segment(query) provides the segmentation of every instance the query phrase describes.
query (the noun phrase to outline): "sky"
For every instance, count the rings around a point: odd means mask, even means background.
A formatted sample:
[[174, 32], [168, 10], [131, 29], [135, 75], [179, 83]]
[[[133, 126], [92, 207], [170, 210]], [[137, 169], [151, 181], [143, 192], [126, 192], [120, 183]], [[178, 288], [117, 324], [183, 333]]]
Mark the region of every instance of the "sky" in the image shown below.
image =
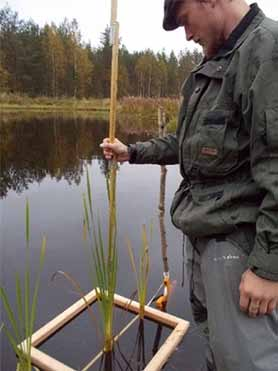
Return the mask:
[[[141, 51], [149, 48], [156, 52], [164, 50], [169, 54], [173, 49], [176, 54], [186, 48], [192, 50], [197, 46], [192, 41], [187, 43], [182, 27], [174, 31], [167, 32], [162, 29], [163, 9], [164, 0], [118, 0], [118, 20], [120, 24], [120, 34], [121, 40], [130, 52]], [[84, 43], [90, 41], [92, 46], [98, 47], [100, 40], [100, 36], [106, 26], [110, 24], [111, 0], [5, 0], [0, 0], [0, 8], [8, 4], [12, 10], [18, 12], [19, 18], [26, 20], [31, 19], [41, 26], [47, 23], [54, 22], [57, 26], [62, 22], [65, 17], [71, 20], [75, 17], [77, 19]], [[278, 11], [277, 0], [257, 0], [257, 2], [266, 15], [274, 19], [278, 20]], [[254, 1], [246, 0], [250, 4]]]

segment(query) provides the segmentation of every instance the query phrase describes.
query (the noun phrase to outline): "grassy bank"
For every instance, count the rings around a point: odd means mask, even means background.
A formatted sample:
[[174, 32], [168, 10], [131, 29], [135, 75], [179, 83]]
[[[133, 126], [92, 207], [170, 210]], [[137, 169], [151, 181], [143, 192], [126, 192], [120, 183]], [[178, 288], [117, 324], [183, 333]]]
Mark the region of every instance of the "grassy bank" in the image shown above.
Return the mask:
[[50, 111], [90, 111], [107, 112], [109, 109], [109, 99], [85, 99], [63, 98], [56, 98], [44, 97], [44, 96], [32, 98], [26, 95], [8, 94], [2, 93], [0, 96], [0, 109], [5, 110], [27, 110]]
[[[54, 114], [82, 116], [90, 117], [93, 113], [94, 116], [99, 115], [107, 119], [109, 118], [110, 99], [87, 99], [59, 98], [40, 97], [32, 98], [25, 95], [6, 94], [2, 93], [0, 96], [0, 111], [4, 112], [7, 117], [9, 114], [28, 115], [38, 114], [43, 115], [50, 115]], [[174, 131], [176, 126], [179, 103], [179, 99], [175, 98], [153, 98], [125, 97], [118, 100], [118, 118], [127, 122], [136, 132], [136, 127], [140, 126], [147, 130], [151, 126], [156, 127], [159, 107], [163, 108], [166, 114], [167, 127], [169, 131]]]

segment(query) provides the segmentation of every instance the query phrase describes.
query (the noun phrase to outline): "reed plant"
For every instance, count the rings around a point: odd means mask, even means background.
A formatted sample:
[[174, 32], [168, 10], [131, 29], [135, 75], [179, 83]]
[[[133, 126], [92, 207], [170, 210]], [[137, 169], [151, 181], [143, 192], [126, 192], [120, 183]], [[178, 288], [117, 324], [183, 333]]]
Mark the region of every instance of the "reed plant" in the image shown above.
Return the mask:
[[[117, 271], [118, 261], [116, 243], [116, 216], [115, 205], [112, 210], [113, 216], [109, 223], [109, 229], [107, 241], [104, 241], [100, 220], [95, 221], [92, 204], [92, 191], [90, 182], [88, 168], [86, 172], [87, 188], [87, 192], [83, 194], [84, 222], [84, 241], [85, 239], [88, 254], [89, 268], [92, 285], [96, 290], [102, 321], [102, 325], [104, 340], [104, 345], [103, 349], [105, 353], [112, 351], [113, 345], [113, 315], [114, 297], [117, 279]], [[115, 191], [110, 189], [109, 194], [110, 203]], [[111, 180], [108, 177], [108, 184]]]
[[179, 98], [154, 98], [132, 97], [126, 97], [121, 99], [119, 112], [123, 115], [130, 115], [134, 116], [141, 117], [144, 122], [146, 118], [147, 119], [153, 119], [156, 123], [157, 117], [157, 111], [158, 107], [161, 107], [166, 111], [167, 121], [177, 120], [177, 114], [180, 102]]
[[139, 268], [137, 269], [135, 261], [135, 257], [133, 249], [131, 243], [129, 239], [127, 239], [127, 246], [132, 268], [134, 272], [136, 279], [138, 297], [138, 301], [140, 306], [139, 315], [140, 319], [144, 319], [144, 308], [146, 304], [147, 292], [148, 283], [150, 267], [149, 244], [148, 242], [146, 226], [144, 224], [142, 228], [141, 239], [141, 243], [139, 259]]
[[31, 356], [31, 341], [36, 319], [38, 297], [41, 275], [43, 268], [45, 258], [46, 244], [46, 238], [43, 237], [40, 250], [39, 266], [33, 286], [31, 282], [30, 249], [30, 214], [29, 203], [27, 199], [25, 210], [25, 226], [26, 246], [25, 269], [23, 277], [20, 277], [18, 273], [15, 274], [16, 302], [16, 308], [13, 309], [6, 290], [2, 285], [0, 288], [0, 298], [7, 316], [8, 324], [4, 323], [2, 326], [3, 330], [7, 337], [10, 344], [18, 358], [18, 362], [17, 371], [31, 371], [32, 367]]

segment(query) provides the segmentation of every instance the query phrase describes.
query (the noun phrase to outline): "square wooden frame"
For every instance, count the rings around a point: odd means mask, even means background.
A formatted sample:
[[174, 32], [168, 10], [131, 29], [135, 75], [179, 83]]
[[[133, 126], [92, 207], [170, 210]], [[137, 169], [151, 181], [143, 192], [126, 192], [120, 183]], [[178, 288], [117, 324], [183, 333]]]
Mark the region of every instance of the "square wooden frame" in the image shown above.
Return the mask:
[[[97, 301], [96, 290], [91, 290], [86, 296], [75, 303], [63, 312], [41, 328], [32, 335], [31, 344], [32, 344], [31, 353], [32, 364], [45, 371], [76, 371], [39, 350], [36, 347], [46, 340], [52, 335], [85, 310], [87, 306], [92, 304]], [[160, 370], [174, 352], [176, 348], [183, 338], [189, 327], [189, 322], [154, 308], [145, 305], [145, 318], [157, 321], [161, 324], [171, 327], [173, 330], [157, 352], [144, 369], [144, 371], [156, 371]], [[119, 307], [137, 314], [139, 313], [139, 303], [119, 295], [115, 294], [114, 297], [114, 304]], [[24, 350], [26, 340], [20, 345]]]

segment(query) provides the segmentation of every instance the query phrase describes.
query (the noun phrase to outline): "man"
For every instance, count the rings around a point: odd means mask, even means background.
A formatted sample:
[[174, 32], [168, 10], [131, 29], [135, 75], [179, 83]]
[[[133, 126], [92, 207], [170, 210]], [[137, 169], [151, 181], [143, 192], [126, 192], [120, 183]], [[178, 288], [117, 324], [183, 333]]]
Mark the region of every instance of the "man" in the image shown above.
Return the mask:
[[266, 17], [256, 4], [249, 5], [243, 0], [165, 0], [163, 28], [170, 31], [184, 26], [187, 40], [193, 40], [203, 47], [205, 57], [201, 64], [194, 70], [182, 87], [183, 102], [181, 106], [176, 135], [127, 146], [117, 140], [112, 145], [106, 138], [102, 145], [107, 160], [116, 155], [119, 161], [128, 161], [135, 163], [179, 164], [183, 180], [175, 195], [171, 209], [172, 222], [188, 236], [187, 248], [192, 307], [195, 318], [209, 338], [211, 353], [207, 357], [209, 370], [226, 371], [278, 371], [278, 315], [277, 311], [278, 295], [278, 24]]

